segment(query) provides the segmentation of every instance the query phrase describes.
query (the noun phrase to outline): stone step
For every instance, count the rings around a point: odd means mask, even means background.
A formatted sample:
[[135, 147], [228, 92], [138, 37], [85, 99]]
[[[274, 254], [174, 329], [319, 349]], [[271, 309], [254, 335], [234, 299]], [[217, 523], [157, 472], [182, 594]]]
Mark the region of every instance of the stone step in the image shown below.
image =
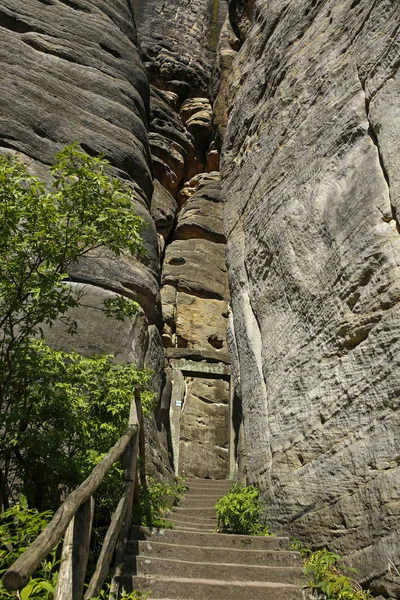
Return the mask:
[[211, 518], [216, 516], [216, 512], [215, 508], [207, 507], [203, 508], [200, 504], [200, 507], [195, 505], [191, 507], [184, 507], [178, 506], [173, 508], [172, 515], [175, 513], [180, 514], [196, 516], [202, 516], [206, 518]]
[[232, 483], [227, 481], [221, 480], [193, 480], [185, 483], [191, 491], [196, 490], [199, 492], [207, 491], [210, 492], [217, 492], [221, 491], [225, 493], [231, 488]]
[[204, 482], [200, 482], [196, 483], [191, 483], [187, 484], [188, 490], [194, 492], [201, 493], [206, 490], [208, 493], [222, 493], [226, 493], [230, 489], [231, 485], [222, 483], [211, 484]]
[[183, 545], [152, 541], [141, 540], [128, 542], [127, 559], [129, 555], [145, 555], [149, 557], [172, 559], [194, 562], [202, 562], [225, 563], [247, 565], [278, 567], [301, 567], [302, 562], [299, 553], [287, 550], [263, 550], [237, 549], [222, 547]]
[[199, 495], [193, 496], [189, 494], [182, 500], [178, 503], [179, 508], [189, 508], [196, 507], [211, 508], [215, 511], [215, 507], [216, 501], [212, 496], [211, 498], [198, 496]]
[[173, 528], [175, 532], [179, 529], [185, 529], [188, 527], [197, 531], [207, 531], [213, 533], [216, 527], [216, 523], [211, 524], [209, 523], [197, 523], [194, 521], [179, 521], [174, 519], [173, 523], [174, 527]]
[[267, 582], [239, 582], [220, 580], [197, 579], [178, 577], [162, 577], [158, 576], [144, 577], [120, 577], [120, 584], [129, 594], [132, 590], [151, 591], [151, 599], [165, 598], [167, 593], [169, 597], [182, 600], [298, 600], [300, 596], [299, 586], [293, 585]]
[[161, 542], [184, 545], [242, 549], [263, 550], [289, 550], [290, 541], [288, 537], [260, 536], [230, 535], [213, 533], [186, 533], [173, 530], [139, 527], [132, 527], [130, 538], [131, 540], [140, 539], [146, 539]]
[[203, 533], [213, 533], [214, 531], [213, 529], [209, 528], [201, 528], [195, 525], [191, 526], [192, 525], [176, 525], [178, 526], [174, 527], [174, 531], [181, 532]]
[[233, 480], [221, 479], [197, 478], [187, 478], [186, 482], [184, 482], [188, 485], [205, 484], [209, 484], [210, 486], [217, 485], [224, 485], [229, 487], [233, 484]]
[[186, 523], [184, 522], [196, 523], [204, 525], [208, 525], [214, 529], [216, 528], [217, 524], [217, 519], [199, 517], [187, 515], [181, 515], [183, 514], [177, 515], [176, 513], [170, 514], [167, 518], [175, 523]]
[[174, 559], [155, 558], [152, 556], [142, 555], [137, 557], [131, 556], [125, 566], [125, 574], [144, 576], [150, 576], [154, 575], [161, 576], [199, 579], [237, 581], [258, 581], [300, 585], [303, 570], [299, 567], [285, 567], [235, 564], [206, 562], [193, 562]]
[[200, 490], [195, 489], [186, 493], [185, 498], [197, 498], [200, 502], [204, 499], [215, 499], [215, 502], [219, 500], [224, 494], [223, 492], [216, 490], [218, 491], [207, 491], [203, 493], [200, 493]]

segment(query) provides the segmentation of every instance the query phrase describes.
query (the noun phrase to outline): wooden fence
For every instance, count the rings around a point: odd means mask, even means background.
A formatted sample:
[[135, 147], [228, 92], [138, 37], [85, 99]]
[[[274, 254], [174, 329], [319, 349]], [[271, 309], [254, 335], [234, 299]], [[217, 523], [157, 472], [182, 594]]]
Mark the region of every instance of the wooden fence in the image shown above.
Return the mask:
[[27, 549], [9, 568], [3, 576], [4, 586], [10, 590], [21, 590], [41, 563], [64, 537], [59, 574], [55, 593], [54, 600], [81, 600], [82, 598], [88, 560], [94, 511], [94, 502], [93, 495], [112, 466], [125, 454], [124, 486], [122, 496], [114, 513], [105, 537], [95, 570], [84, 596], [84, 600], [97, 597], [110, 571], [111, 562], [115, 551], [115, 570], [110, 594], [117, 598], [118, 593], [118, 578], [122, 573], [123, 564], [131, 523], [133, 499], [137, 477], [137, 457], [139, 452], [143, 474], [145, 468], [143, 420], [139, 386], [137, 385], [131, 407], [128, 427], [116, 444], [93, 470], [87, 479], [69, 495], [57, 511], [49, 524]]

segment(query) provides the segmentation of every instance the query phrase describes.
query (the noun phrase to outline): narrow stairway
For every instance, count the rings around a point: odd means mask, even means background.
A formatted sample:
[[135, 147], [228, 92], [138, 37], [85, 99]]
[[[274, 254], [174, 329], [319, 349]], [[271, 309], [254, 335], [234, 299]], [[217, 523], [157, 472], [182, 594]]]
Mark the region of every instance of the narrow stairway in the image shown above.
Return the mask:
[[262, 537], [215, 534], [216, 522], [215, 502], [230, 488], [230, 481], [192, 479], [188, 481], [189, 491], [169, 517], [174, 523], [174, 530], [135, 528], [132, 533], [125, 562], [125, 570], [120, 585], [126, 590], [151, 591], [150, 599], [179, 600], [290, 600], [300, 597], [301, 563], [298, 553], [289, 550], [289, 539], [280, 537]]

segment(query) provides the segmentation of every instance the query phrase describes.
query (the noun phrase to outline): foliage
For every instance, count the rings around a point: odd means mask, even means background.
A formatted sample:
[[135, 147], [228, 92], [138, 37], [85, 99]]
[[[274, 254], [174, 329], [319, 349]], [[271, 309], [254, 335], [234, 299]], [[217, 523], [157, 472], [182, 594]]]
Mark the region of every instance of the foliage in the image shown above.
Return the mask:
[[[146, 592], [142, 592], [137, 590], [133, 590], [132, 592], [126, 592], [123, 587], [119, 595], [119, 600], [147, 600], [151, 595], [150, 591]], [[110, 597], [110, 585], [108, 584], [101, 590], [99, 596], [90, 600], [108, 600], [109, 598], [113, 599], [114, 597], [112, 594]]]
[[[118, 180], [107, 175], [108, 163], [102, 158], [92, 158], [73, 145], [66, 148], [56, 156], [56, 162], [50, 170], [53, 179], [48, 191], [43, 182], [29, 174], [27, 168], [15, 158], [0, 156], [0, 490], [0, 508], [9, 506], [7, 494], [21, 473], [25, 478], [32, 466], [31, 483], [26, 482], [26, 492], [35, 505], [40, 506], [32, 487], [47, 486], [53, 490], [58, 476], [65, 487], [73, 485], [85, 471], [85, 461], [93, 465], [104, 450], [106, 444], [117, 441], [113, 435], [126, 416], [128, 385], [142, 376], [134, 374], [133, 368], [112, 366], [109, 358], [85, 359], [72, 354], [57, 353], [32, 340], [33, 336], [43, 335], [42, 325], [51, 326], [58, 319], [64, 320], [71, 334], [76, 331], [76, 324], [68, 315], [69, 310], [80, 305], [84, 292], [75, 293], [67, 282], [69, 268], [81, 257], [99, 252], [106, 245], [117, 257], [123, 250], [131, 253], [143, 251], [141, 236], [143, 220], [132, 212], [133, 193]], [[139, 305], [130, 300], [120, 297], [105, 302], [104, 311], [118, 319], [135, 314]], [[100, 447], [95, 450], [89, 441], [100, 437]], [[45, 483], [39, 471], [45, 473], [50, 482]], [[94, 403], [92, 409], [84, 401], [84, 397]], [[33, 471], [38, 478], [37, 484], [33, 485]]]
[[340, 556], [325, 549], [313, 552], [307, 548], [298, 540], [294, 540], [290, 546], [291, 550], [298, 551], [305, 560], [304, 565], [304, 573], [306, 577], [306, 585], [314, 591], [318, 597], [322, 594], [326, 600], [369, 600], [372, 596], [369, 591], [364, 591], [351, 575], [354, 573], [354, 570], [342, 565]]
[[[50, 521], [53, 515], [51, 511], [40, 513], [35, 509], [29, 509], [25, 497], [21, 495], [21, 502], [3, 513], [0, 517], [0, 578], [9, 566], [19, 557]], [[34, 599], [39, 598], [43, 600], [52, 600], [58, 574], [57, 570], [58, 562], [56, 558], [56, 549], [54, 549], [28, 583], [19, 593], [20, 600]], [[0, 600], [18, 598], [17, 592], [11, 592], [5, 589], [0, 579]]]
[[148, 478], [147, 489], [140, 490], [139, 504], [134, 507], [133, 520], [137, 525], [159, 528], [173, 528], [172, 522], [164, 519], [170, 511], [175, 501], [182, 499], [188, 490], [184, 478], [178, 477], [175, 483], [171, 484], [159, 482], [152, 478]]
[[305, 558], [311, 554], [311, 550], [306, 547], [300, 540], [296, 539], [295, 539], [291, 542], [290, 546], [290, 550], [298, 552], [301, 556], [303, 558]]
[[262, 522], [262, 507], [259, 498], [259, 492], [257, 488], [253, 486], [242, 486], [239, 482], [232, 485], [228, 493], [219, 500], [216, 505], [218, 523], [217, 532], [222, 533], [249, 535], [271, 535], [268, 529]]
[[[127, 425], [131, 400], [135, 385], [147, 386], [151, 374], [146, 371], [139, 371], [132, 365], [113, 364], [110, 356], [87, 358], [78, 354], [52, 350], [41, 341], [33, 340], [22, 364], [17, 363], [15, 367], [15, 378], [21, 390], [21, 399], [13, 410], [2, 414], [0, 428], [4, 430], [2, 444], [16, 453], [15, 474], [22, 483], [22, 491], [26, 494], [31, 505], [48, 508], [58, 504], [60, 495], [79, 484], [115, 443]], [[146, 413], [152, 408], [148, 396], [143, 404]], [[119, 492], [118, 482], [115, 492]]]

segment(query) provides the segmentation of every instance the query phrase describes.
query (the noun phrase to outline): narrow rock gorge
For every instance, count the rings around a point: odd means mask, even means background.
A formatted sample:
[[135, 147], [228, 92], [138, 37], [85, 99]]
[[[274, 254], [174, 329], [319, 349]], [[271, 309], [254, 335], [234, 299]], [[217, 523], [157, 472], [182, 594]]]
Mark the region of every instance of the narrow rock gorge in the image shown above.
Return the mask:
[[[0, 153], [20, 155], [32, 171], [44, 178], [57, 150], [76, 140], [88, 154], [105, 153], [115, 173], [137, 192], [136, 212], [146, 220], [145, 257], [114, 257], [105, 249], [82, 260], [70, 274], [71, 286], [86, 289], [87, 307], [77, 310], [78, 335], [71, 338], [60, 323], [46, 335], [51, 345], [88, 354], [113, 353], [116, 360], [153, 368], [153, 387], [159, 401], [155, 417], [146, 424], [149, 474], [166, 479], [175, 474], [215, 479], [240, 478], [259, 486], [268, 521], [274, 531], [298, 537], [314, 548], [327, 547], [344, 555], [358, 571], [361, 582], [375, 593], [400, 599], [400, 430], [399, 422], [400, 248], [398, 213], [400, 182], [400, 6], [397, 0], [115, 0], [3, 0], [0, 10], [1, 95], [0, 102]], [[135, 319], [122, 322], [108, 319], [98, 310], [104, 298], [120, 295], [139, 301], [142, 309]]]

